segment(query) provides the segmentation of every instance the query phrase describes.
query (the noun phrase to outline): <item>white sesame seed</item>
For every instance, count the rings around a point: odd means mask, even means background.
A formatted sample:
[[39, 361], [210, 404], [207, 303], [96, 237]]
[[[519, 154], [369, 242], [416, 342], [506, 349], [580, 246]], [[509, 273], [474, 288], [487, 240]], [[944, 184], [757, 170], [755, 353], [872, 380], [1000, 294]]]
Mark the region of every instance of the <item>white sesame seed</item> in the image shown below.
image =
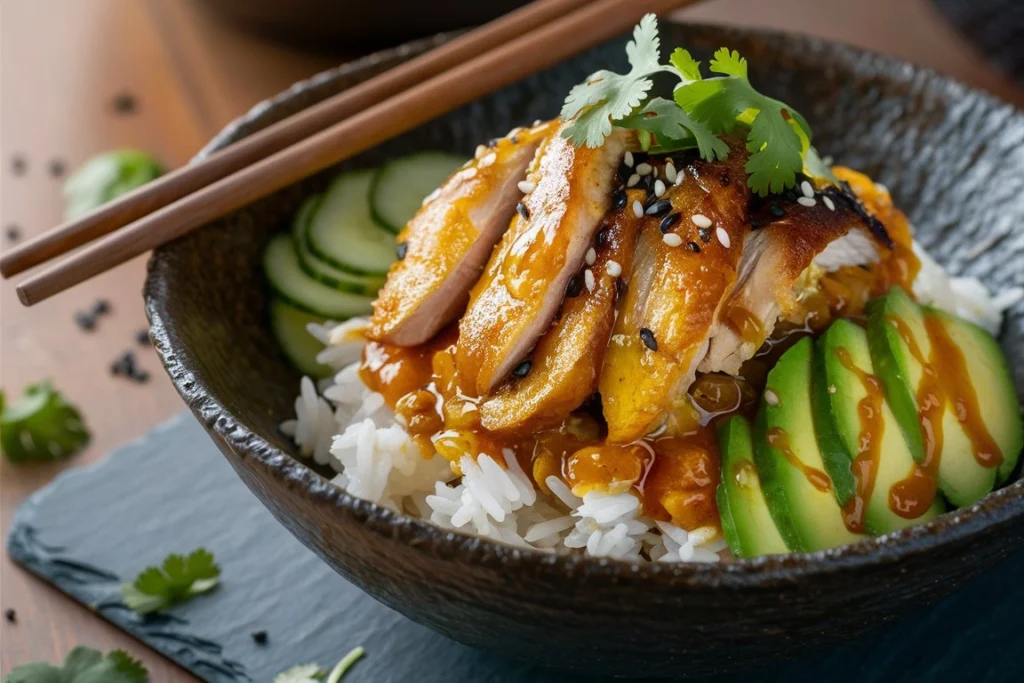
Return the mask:
[[817, 201], [813, 198], [804, 197], [802, 196], [797, 199], [798, 203], [806, 207], [812, 207], [816, 205]]
[[665, 183], [660, 179], [655, 181], [654, 188], [655, 194], [658, 198], [665, 194], [666, 190]]
[[708, 228], [712, 226], [712, 222], [710, 218], [702, 214], [696, 214], [691, 217], [693, 224], [700, 228]]
[[478, 168], [485, 168], [495, 163], [496, 159], [496, 152], [491, 152], [480, 159], [477, 165]]
[[627, 167], [632, 168], [634, 165], [634, 159], [633, 154], [629, 151], [627, 151], [624, 156], [624, 162]]
[[728, 249], [731, 245], [731, 240], [729, 235], [724, 228], [718, 227], [716, 230], [716, 235], [718, 240], [722, 245], [724, 247]]
[[768, 405], [775, 406], [779, 405], [780, 400], [777, 394], [770, 389], [766, 389], [764, 392], [764, 397], [765, 401]]
[[593, 265], [595, 262], [597, 257], [596, 252], [592, 246], [586, 253], [585, 257], [585, 261], [587, 265]]
[[659, 174], [659, 170], [657, 166], [652, 166], [652, 177], [657, 178], [658, 178]]
[[607, 271], [608, 275], [612, 277], [616, 277], [620, 276], [622, 272], [622, 267], [617, 261], [611, 260], [607, 264]]
[[512, 138], [516, 136], [525, 130], [523, 127], [516, 127], [509, 131], [506, 137], [508, 138]]
[[527, 194], [533, 192], [536, 188], [536, 183], [527, 180], [523, 180], [518, 183], [518, 188], [522, 193]]
[[679, 169], [676, 176], [675, 185], [678, 186], [682, 184], [686, 176], [685, 169]]
[[889, 189], [884, 184], [875, 182], [875, 187], [877, 191], [888, 194], [889, 193]]
[[653, 171], [653, 167], [648, 163], [641, 163], [636, 166], [636, 173], [642, 176], [648, 175]]
[[670, 233], [663, 234], [663, 242], [667, 245], [671, 247], [676, 247], [680, 246], [684, 242], [681, 236], [675, 233]]
[[673, 163], [670, 161], [666, 163], [665, 170], [665, 176], [666, 180], [670, 183], [675, 183], [677, 180], [677, 172], [675, 167]]
[[466, 169], [461, 172], [464, 178], [468, 180], [476, 176], [477, 174], [477, 167], [471, 167]]
[[813, 188], [809, 182], [805, 180], [806, 181], [802, 181], [800, 188], [804, 196], [808, 198], [814, 198], [814, 192]]
[[831, 211], [835, 211], [835, 207], [834, 203], [831, 198], [827, 196], [822, 196], [822, 200], [826, 207]]
[[638, 218], [642, 218], [644, 214], [644, 209], [642, 204], [639, 200], [635, 200], [632, 206], [634, 214]]
[[543, 120], [539, 119], [538, 119], [533, 122], [532, 127], [536, 127], [541, 125], [543, 122]]
[[829, 385], [828, 387], [828, 391], [830, 394], [834, 394], [838, 391], [836, 385]]
[[634, 172], [628, 179], [626, 185], [627, 187], [631, 188], [637, 185], [640, 180], [640, 176]]
[[440, 188], [437, 188], [429, 194], [423, 199], [422, 204], [424, 206], [434, 200], [439, 196], [441, 192]]
[[588, 292], [593, 292], [596, 284], [595, 277], [592, 271], [589, 268], [584, 271], [584, 281]]
[[475, 158], [478, 159], [482, 158], [484, 155], [488, 153], [488, 147], [481, 144], [476, 147], [474, 155]]

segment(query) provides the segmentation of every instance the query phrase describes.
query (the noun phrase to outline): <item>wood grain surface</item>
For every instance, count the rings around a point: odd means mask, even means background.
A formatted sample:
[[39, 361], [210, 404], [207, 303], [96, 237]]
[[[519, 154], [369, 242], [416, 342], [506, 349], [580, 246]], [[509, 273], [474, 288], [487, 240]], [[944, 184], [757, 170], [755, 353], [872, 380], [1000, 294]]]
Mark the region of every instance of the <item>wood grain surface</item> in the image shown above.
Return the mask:
[[[207, 16], [197, 0], [0, 0], [0, 249], [7, 247], [6, 228], [16, 224], [24, 235], [36, 234], [58, 223], [61, 213], [60, 180], [48, 168], [55, 159], [71, 170], [91, 154], [122, 145], [149, 150], [171, 167], [182, 164], [223, 125], [259, 101], [298, 80], [346, 59], [346, 55], [307, 54], [237, 31]], [[94, 436], [92, 446], [70, 464], [87, 464], [118, 444], [138, 437], [165, 418], [184, 409], [149, 349], [136, 344], [133, 336], [145, 324], [140, 295], [145, 262], [142, 257], [34, 308], [20, 307], [11, 282], [0, 283], [0, 386], [13, 396], [25, 385], [47, 376], [83, 409]], [[1021, 105], [1024, 95], [990, 68], [924, 0], [773, 0], [714, 0], [681, 14], [693, 19], [775, 27], [820, 35], [889, 53], [943, 71]], [[0, 672], [36, 660], [59, 661], [72, 646], [84, 644], [102, 649], [125, 648], [145, 661], [154, 682], [196, 680], [15, 566], [4, 556], [0, 562], [0, 609], [16, 609], [17, 624], [0, 620]], [[6, 532], [17, 505], [66, 466], [15, 467], [0, 461], [0, 527]], [[131, 347], [153, 379], [144, 386], [110, 376], [109, 365], [120, 352]], [[101, 298], [109, 299], [113, 308], [92, 333], [83, 333], [74, 325], [73, 315]], [[118, 116], [112, 110], [113, 99], [120, 93], [134, 94], [139, 107], [133, 116]], [[11, 167], [16, 155], [28, 166], [20, 176]], [[154, 544], [174, 550], [173, 539], [153, 539]]]

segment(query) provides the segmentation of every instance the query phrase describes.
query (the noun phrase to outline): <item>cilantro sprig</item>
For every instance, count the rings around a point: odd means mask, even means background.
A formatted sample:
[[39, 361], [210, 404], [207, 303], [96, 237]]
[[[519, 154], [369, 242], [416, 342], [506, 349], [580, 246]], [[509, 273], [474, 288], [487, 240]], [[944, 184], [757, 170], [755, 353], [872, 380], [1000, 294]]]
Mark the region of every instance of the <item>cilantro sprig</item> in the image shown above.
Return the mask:
[[121, 585], [122, 598], [126, 606], [141, 615], [160, 611], [211, 590], [219, 584], [220, 569], [215, 562], [212, 553], [200, 547], [187, 556], [172, 553], [164, 561], [161, 567], [151, 566], [143, 570], [132, 583]]
[[11, 462], [46, 462], [70, 457], [89, 445], [90, 435], [78, 409], [73, 405], [46, 380], [26, 388], [21, 398], [9, 403], [5, 402], [2, 390], [0, 390], [0, 450]]
[[[636, 130], [645, 149], [658, 153], [695, 148], [704, 160], [724, 160], [730, 151], [722, 136], [743, 134], [749, 156], [746, 166], [749, 186], [762, 197], [795, 186], [796, 174], [803, 170], [812, 138], [810, 126], [798, 112], [787, 104], [759, 93], [749, 82], [747, 61], [738, 52], [724, 47], [715, 52], [707, 68], [712, 76], [704, 76], [700, 64], [686, 49], [678, 48], [671, 54], [668, 65], [661, 62], [657, 22], [654, 15], [648, 14], [637, 26], [626, 48], [630, 69], [625, 75], [602, 70], [571, 90], [560, 113], [563, 119], [571, 122], [563, 134], [577, 145], [600, 146], [615, 126]], [[678, 80], [671, 101], [660, 97], [649, 97], [655, 74], [669, 73]]]
[[70, 651], [61, 666], [40, 662], [28, 664], [14, 668], [5, 679], [5, 683], [149, 683], [148, 671], [141, 663], [122, 650], [115, 650], [104, 656], [101, 652], [87, 647], [79, 646]]
[[318, 664], [312, 663], [295, 666], [275, 676], [273, 683], [339, 683], [351, 667], [366, 653], [362, 646], [358, 646], [346, 654], [328, 674]]

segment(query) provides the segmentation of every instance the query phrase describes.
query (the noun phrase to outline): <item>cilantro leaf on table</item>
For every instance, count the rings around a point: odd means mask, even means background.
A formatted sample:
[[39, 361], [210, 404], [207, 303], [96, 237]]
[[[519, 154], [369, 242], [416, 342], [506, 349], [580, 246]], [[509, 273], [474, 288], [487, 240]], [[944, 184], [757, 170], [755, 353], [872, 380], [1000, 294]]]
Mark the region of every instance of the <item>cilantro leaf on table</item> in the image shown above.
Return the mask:
[[47, 381], [28, 386], [19, 400], [7, 403], [0, 391], [0, 450], [11, 462], [46, 462], [70, 457], [84, 448], [90, 442], [90, 434], [84, 425], [79, 410], [69, 402]]
[[122, 149], [100, 153], [90, 158], [68, 178], [63, 187], [63, 194], [65, 198], [65, 219], [70, 221], [89, 213], [102, 205], [155, 179], [165, 173], [161, 163], [147, 153], [131, 149]]
[[66, 657], [62, 666], [39, 662], [17, 667], [11, 671], [5, 679], [5, 683], [149, 683], [148, 673], [144, 666], [124, 651], [115, 650], [104, 656], [101, 652], [85, 647], [79, 646], [70, 651]]
[[318, 664], [308, 664], [298, 665], [277, 674], [273, 680], [273, 683], [320, 683], [325, 673]]
[[215, 562], [213, 555], [202, 547], [185, 556], [171, 553], [164, 561], [162, 567], [151, 566], [143, 570], [132, 583], [122, 585], [121, 592], [124, 604], [137, 613], [143, 615], [162, 610], [188, 600], [197, 595], [211, 590], [219, 584], [220, 569]]

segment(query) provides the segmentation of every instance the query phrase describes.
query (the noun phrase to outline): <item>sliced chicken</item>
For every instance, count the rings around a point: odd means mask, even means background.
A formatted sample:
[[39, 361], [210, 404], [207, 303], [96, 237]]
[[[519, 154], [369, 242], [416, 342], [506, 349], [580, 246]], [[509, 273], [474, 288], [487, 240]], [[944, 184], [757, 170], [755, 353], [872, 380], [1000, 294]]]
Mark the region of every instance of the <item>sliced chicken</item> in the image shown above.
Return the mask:
[[367, 335], [372, 339], [402, 346], [411, 346], [426, 342], [464, 310], [470, 290], [479, 278], [494, 247], [507, 228], [522, 194], [519, 185], [542, 140], [554, 130], [555, 124], [549, 122], [498, 140], [494, 146], [454, 174], [424, 206], [398, 236], [398, 244], [404, 244], [404, 257], [391, 267], [386, 284], [376, 299]]
[[615, 130], [599, 149], [577, 148], [562, 136], [563, 126], [544, 140], [527, 174], [528, 192], [477, 285], [472, 290], [469, 306], [460, 322], [457, 362], [463, 391], [479, 397], [489, 394], [524, 358], [550, 324], [563, 299], [569, 279], [579, 270], [599, 224], [609, 209], [614, 179], [633, 132]]
[[855, 200], [837, 191], [829, 190], [828, 194], [817, 196], [813, 205], [806, 206], [792, 199], [773, 199], [754, 213], [753, 225], [763, 225], [749, 234], [744, 244], [737, 285], [725, 304], [711, 336], [709, 350], [698, 370], [704, 372], [720, 371], [737, 376], [743, 362], [752, 357], [771, 334], [778, 320], [795, 316], [808, 292], [812, 291], [822, 276], [848, 266], [861, 266], [878, 262], [884, 243], [884, 228], [869, 223], [855, 208]]
[[664, 198], [671, 202], [670, 215], [679, 214], [679, 218], [664, 235], [661, 227], [666, 217], [646, 217], [634, 255], [632, 272], [606, 354], [599, 382], [609, 442], [629, 442], [673, 427], [670, 420], [694, 379], [696, 368], [707, 348], [707, 342], [721, 302], [735, 283], [743, 239], [748, 231], [747, 208], [749, 197], [744, 169], [746, 155], [738, 145], [725, 162], [696, 162], [687, 166], [685, 180], [668, 190]]
[[577, 273], [570, 281], [560, 314], [529, 355], [480, 407], [483, 427], [494, 432], [525, 434], [560, 424], [596, 391], [599, 373], [615, 317], [615, 304], [621, 284], [619, 279], [631, 269], [634, 247], [640, 222], [631, 209], [632, 201], [643, 199], [644, 190], [629, 190], [625, 208], [614, 212], [595, 236], [592, 255], [588, 250], [582, 272]]

